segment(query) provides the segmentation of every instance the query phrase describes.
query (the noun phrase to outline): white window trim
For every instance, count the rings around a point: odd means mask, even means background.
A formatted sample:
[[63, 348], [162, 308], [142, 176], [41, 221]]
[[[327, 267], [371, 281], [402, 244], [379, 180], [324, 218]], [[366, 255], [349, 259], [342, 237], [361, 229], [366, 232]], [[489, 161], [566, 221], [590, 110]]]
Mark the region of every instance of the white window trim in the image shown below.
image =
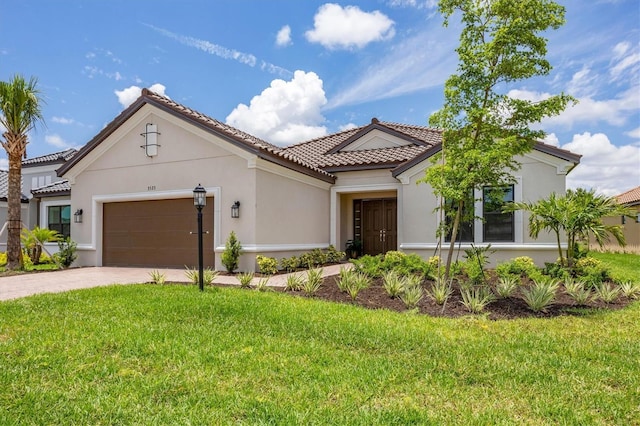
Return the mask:
[[[55, 200], [51, 201], [45, 201], [41, 202], [40, 207], [40, 221], [39, 228], [48, 228], [49, 223], [48, 220], [48, 208], [55, 206], [66, 206], [68, 205], [71, 209], [71, 200]], [[44, 245], [57, 246], [57, 243], [46, 243]]]
[[[493, 247], [497, 245], [522, 245], [524, 241], [524, 230], [523, 213], [520, 209], [514, 212], [514, 242], [489, 242], [492, 246]], [[478, 217], [474, 221], [474, 244], [486, 244], [483, 240], [483, 228], [484, 224], [482, 219]], [[474, 213], [477, 217], [479, 212], [483, 212], [483, 191], [476, 189], [474, 192]], [[516, 176], [513, 183], [514, 189], [514, 202], [522, 202], [522, 176]], [[440, 226], [440, 216], [438, 213], [437, 220], [437, 225]], [[464, 242], [461, 244], [470, 246], [471, 242]], [[426, 244], [425, 247], [431, 248], [431, 244]], [[410, 245], [405, 245], [408, 249]]]

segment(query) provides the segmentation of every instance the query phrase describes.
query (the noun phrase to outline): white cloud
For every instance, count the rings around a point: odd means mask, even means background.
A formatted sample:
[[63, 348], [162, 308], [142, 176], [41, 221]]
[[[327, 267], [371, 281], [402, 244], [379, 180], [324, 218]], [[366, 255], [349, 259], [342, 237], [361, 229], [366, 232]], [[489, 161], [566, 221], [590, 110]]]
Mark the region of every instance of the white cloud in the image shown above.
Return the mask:
[[350, 122], [351, 123], [349, 123], [339, 126], [339, 131], [344, 131], [352, 129], [359, 127], [358, 125]]
[[343, 8], [339, 4], [326, 3], [319, 8], [314, 18], [314, 29], [306, 32], [305, 36], [309, 42], [318, 43], [329, 49], [342, 49], [361, 48], [372, 42], [390, 39], [395, 35], [394, 22], [380, 11], [364, 12], [356, 6], [347, 6]]
[[46, 135], [45, 138], [45, 142], [57, 148], [64, 149], [70, 148], [75, 146], [74, 144], [67, 141], [63, 139], [60, 135], [56, 134], [52, 134], [50, 135]]
[[0, 161], [0, 169], [3, 170], [8, 170], [9, 167], [8, 160], [7, 158], [1, 158]]
[[639, 127], [626, 132], [625, 131], [625, 135], [629, 136], [633, 138], [640, 139], [640, 127]]
[[436, 8], [438, 4], [438, 0], [421, 0], [423, 1], [415, 0], [390, 0], [388, 4], [392, 7], [411, 7], [419, 9], [431, 9]]
[[288, 45], [292, 44], [291, 37], [291, 29], [289, 25], [284, 25], [278, 32], [276, 38], [276, 45], [282, 47], [288, 46]]
[[627, 145], [619, 146], [613, 145], [605, 134], [601, 133], [593, 134], [587, 132], [574, 135], [572, 141], [562, 146], [563, 149], [582, 155], [581, 162], [567, 177], [567, 188], [574, 188], [581, 187], [589, 189], [593, 188], [599, 193], [609, 196], [617, 195], [633, 187], [640, 185], [640, 146]]
[[584, 65], [581, 70], [573, 74], [572, 79], [568, 84], [567, 88], [567, 92], [571, 95], [576, 97], [585, 96], [592, 96], [594, 93], [594, 87], [593, 85], [597, 77], [593, 74], [588, 66]]
[[[143, 88], [134, 85], [122, 90], [115, 90], [114, 92], [118, 98], [118, 100], [123, 107], [126, 108], [132, 104], [141, 94]], [[159, 83], [157, 83], [149, 87], [149, 91], [150, 90], [162, 96], [166, 96], [165, 91], [166, 87]]]
[[284, 81], [280, 79], [273, 80], [268, 88], [264, 89], [261, 94], [253, 97], [249, 106], [240, 103], [226, 118], [226, 123], [274, 144], [282, 146], [326, 135], [328, 130], [320, 124], [325, 120], [320, 110], [326, 101], [322, 80], [313, 72], [306, 72], [297, 70], [291, 81]]
[[251, 67], [255, 67], [260, 62], [260, 68], [269, 72], [283, 76], [290, 76], [291, 72], [279, 66], [258, 60], [253, 54], [241, 52], [233, 49], [229, 49], [225, 47], [208, 41], [174, 33], [170, 31], [147, 24], [143, 24], [167, 37], [171, 38], [186, 46], [195, 48], [209, 54], [225, 59], [230, 59]]
[[[625, 124], [630, 113], [637, 112], [640, 106], [638, 94], [640, 89], [639, 87], [633, 87], [617, 95], [616, 99], [595, 100], [590, 97], [578, 98], [578, 103], [565, 109], [560, 115], [548, 118], [543, 121], [543, 126], [547, 127], [553, 125], [561, 125], [567, 128], [571, 128], [577, 123], [583, 122], [592, 123], [605, 122], [611, 125], [617, 126], [621, 126]], [[541, 100], [548, 99], [551, 95], [548, 93], [537, 92], [525, 90], [510, 90], [508, 96], [515, 98], [529, 100], [536, 102]]]
[[379, 62], [367, 67], [363, 67], [363, 71], [355, 71], [355, 81], [350, 82], [350, 86], [339, 92], [328, 101], [327, 109], [348, 105], [353, 105], [381, 99], [386, 99], [442, 85], [451, 73], [455, 71], [457, 57], [452, 53], [457, 42], [454, 38], [442, 38], [439, 28], [432, 26], [426, 30], [392, 47], [389, 54], [381, 53]]
[[640, 72], [640, 45], [636, 45], [635, 48], [628, 42], [621, 42], [616, 45], [613, 50], [614, 55], [611, 68], [610, 68], [609, 72], [613, 80], [617, 80], [626, 79], [627, 76], [633, 76], [637, 79], [638, 72]]
[[76, 120], [63, 117], [59, 117], [56, 116], [52, 117], [52, 122], [60, 124], [70, 125], [75, 123], [75, 121]]

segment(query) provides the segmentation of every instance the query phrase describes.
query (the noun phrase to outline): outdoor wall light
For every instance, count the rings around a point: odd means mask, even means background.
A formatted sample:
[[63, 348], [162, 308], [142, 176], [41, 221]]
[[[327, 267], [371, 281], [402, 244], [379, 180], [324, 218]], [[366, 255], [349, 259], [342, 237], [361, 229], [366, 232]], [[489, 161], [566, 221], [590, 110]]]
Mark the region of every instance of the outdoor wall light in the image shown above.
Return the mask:
[[157, 155], [158, 151], [158, 147], [160, 146], [157, 142], [160, 134], [157, 130], [157, 125], [151, 123], [147, 123], [145, 128], [145, 132], [139, 134], [145, 138], [145, 144], [141, 146], [145, 151], [146, 156], [151, 157]]
[[74, 223], [82, 223], [82, 219], [83, 211], [82, 209], [77, 209], [74, 213]]
[[239, 201], [235, 201], [231, 207], [231, 217], [234, 218], [239, 218], [240, 216], [240, 203]]

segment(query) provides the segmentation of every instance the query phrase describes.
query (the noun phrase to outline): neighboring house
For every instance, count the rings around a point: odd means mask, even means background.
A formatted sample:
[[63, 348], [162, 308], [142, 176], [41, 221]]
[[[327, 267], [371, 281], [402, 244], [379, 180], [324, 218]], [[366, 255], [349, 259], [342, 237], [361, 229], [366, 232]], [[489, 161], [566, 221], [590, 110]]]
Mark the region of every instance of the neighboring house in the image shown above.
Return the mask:
[[619, 204], [628, 207], [634, 211], [635, 213], [634, 217], [624, 216], [604, 218], [604, 222], [609, 225], [622, 224], [625, 237], [626, 244], [632, 246], [640, 246], [640, 185], [615, 197]]
[[[204, 211], [205, 264], [221, 270], [220, 254], [231, 231], [235, 231], [243, 247], [239, 270], [255, 270], [257, 254], [280, 258], [331, 245], [344, 250], [347, 239], [361, 239], [365, 253], [374, 254], [394, 250], [418, 253], [426, 258], [434, 254], [437, 247], [438, 216], [434, 211], [439, 202], [427, 184], [416, 184], [430, 164], [430, 157], [440, 150], [441, 132], [425, 127], [381, 122], [373, 118], [370, 124], [285, 148], [280, 148], [145, 89], [140, 98], [118, 116], [57, 171], [59, 175], [68, 180], [71, 190], [71, 211], [82, 211], [81, 223], [71, 222], [71, 236], [78, 244], [80, 265], [175, 267], [193, 266], [197, 261], [196, 212], [191, 191], [199, 184], [205, 187], [209, 198]], [[486, 218], [472, 223], [463, 247], [490, 242], [496, 250], [493, 261], [524, 255], [532, 256], [539, 262], [556, 260], [557, 252], [554, 238], [547, 234], [533, 241], [526, 230], [526, 213], [503, 214], [496, 207], [497, 202], [487, 203], [489, 195], [478, 192], [475, 206], [477, 215]], [[516, 201], [536, 201], [554, 192], [565, 193], [565, 175], [579, 163], [580, 156], [539, 142], [533, 151], [517, 159], [522, 165], [505, 196]], [[232, 217], [232, 207], [239, 204], [239, 217]]]
[[[48, 198], [45, 202], [42, 198], [52, 195], [47, 188], [58, 186], [66, 181], [57, 176], [56, 171], [59, 167], [70, 159], [78, 151], [73, 148], [58, 152], [22, 160], [22, 220], [24, 227], [31, 229], [37, 225], [41, 227], [48, 227], [69, 236], [70, 230], [67, 211], [64, 206], [69, 206], [70, 200], [70, 192], [68, 186], [66, 193], [58, 193], [58, 199]], [[0, 228], [6, 223], [7, 213], [7, 181], [8, 171], [0, 170]], [[6, 251], [6, 229], [0, 236], [0, 251]], [[52, 244], [53, 248], [57, 244]]]

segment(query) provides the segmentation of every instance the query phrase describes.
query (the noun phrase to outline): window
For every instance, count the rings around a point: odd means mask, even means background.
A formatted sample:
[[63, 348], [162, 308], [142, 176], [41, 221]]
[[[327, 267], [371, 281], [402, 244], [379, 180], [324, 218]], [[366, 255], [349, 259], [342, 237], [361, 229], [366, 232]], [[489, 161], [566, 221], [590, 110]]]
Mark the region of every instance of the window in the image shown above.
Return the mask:
[[[464, 202], [461, 222], [457, 233], [456, 242], [474, 242], [474, 207], [473, 205], [474, 201], [471, 195]], [[450, 231], [452, 227], [457, 208], [452, 201], [448, 200], [446, 203], [446, 213], [445, 222], [447, 231], [445, 235], [445, 242], [451, 242], [451, 235]]]
[[49, 206], [47, 210], [48, 222], [47, 226], [49, 230], [54, 230], [58, 232], [66, 238], [70, 236], [71, 209], [70, 205], [60, 205], [56, 206]]
[[502, 209], [506, 203], [514, 201], [514, 185], [503, 187], [487, 187], [483, 188], [483, 216], [484, 220], [483, 233], [483, 242], [514, 242], [514, 213], [503, 213]]

